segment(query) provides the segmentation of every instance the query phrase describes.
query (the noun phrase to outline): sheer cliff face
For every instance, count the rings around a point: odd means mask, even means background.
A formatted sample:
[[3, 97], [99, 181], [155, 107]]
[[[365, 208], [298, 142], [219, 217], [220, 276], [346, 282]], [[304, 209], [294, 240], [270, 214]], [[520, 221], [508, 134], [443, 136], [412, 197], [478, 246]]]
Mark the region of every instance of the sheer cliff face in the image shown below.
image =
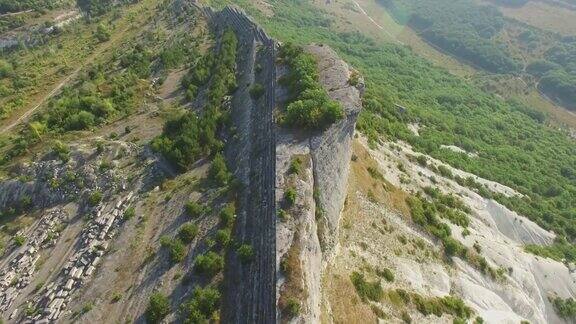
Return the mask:
[[[350, 76], [354, 73], [344, 61], [329, 47], [320, 45], [310, 45], [304, 49], [317, 58], [320, 75], [320, 80], [332, 99], [339, 101], [345, 109], [345, 118], [323, 131], [312, 134], [304, 134], [298, 131], [283, 129], [278, 130], [276, 150], [276, 196], [278, 209], [283, 207], [284, 193], [290, 187], [298, 194], [294, 206], [289, 208], [287, 212], [283, 210], [277, 222], [277, 266], [279, 270], [277, 286], [278, 296], [279, 318], [284, 321], [303, 322], [320, 322], [321, 282], [323, 270], [337, 248], [337, 235], [341, 211], [344, 205], [352, 149], [351, 144], [353, 137], [357, 116], [361, 108], [362, 81], [356, 87], [349, 84]], [[290, 302], [296, 300], [300, 303], [299, 315], [290, 314]], [[297, 158], [302, 165], [302, 170], [296, 174], [288, 169]], [[277, 92], [278, 101], [282, 101], [284, 94], [280, 88]], [[283, 67], [279, 67], [278, 76], [283, 74]]]

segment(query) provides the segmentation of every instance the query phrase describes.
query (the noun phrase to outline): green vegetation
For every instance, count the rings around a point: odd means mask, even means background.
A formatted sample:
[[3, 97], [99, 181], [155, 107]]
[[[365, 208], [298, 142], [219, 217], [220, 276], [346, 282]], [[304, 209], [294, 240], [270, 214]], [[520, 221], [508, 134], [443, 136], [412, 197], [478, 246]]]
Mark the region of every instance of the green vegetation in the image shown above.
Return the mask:
[[228, 185], [232, 178], [232, 175], [228, 169], [225, 159], [221, 153], [217, 153], [212, 162], [209, 172], [209, 176], [215, 184], [221, 187]]
[[439, 317], [443, 314], [450, 314], [460, 319], [469, 319], [473, 311], [459, 298], [451, 296], [447, 296], [440, 298], [425, 298], [417, 294], [413, 294], [412, 301], [421, 314], [426, 315], [433, 314]]
[[242, 244], [237, 250], [239, 258], [242, 263], [247, 263], [252, 261], [254, 257], [254, 250], [251, 244]]
[[105, 42], [109, 40], [110, 40], [111, 34], [111, 33], [107, 26], [103, 25], [104, 24], [99, 24], [96, 31], [95, 35], [96, 39], [100, 42]]
[[222, 223], [224, 227], [231, 228], [233, 225], [235, 218], [235, 206], [233, 203], [229, 203], [221, 210], [219, 215], [221, 223]]
[[249, 92], [251, 96], [253, 99], [257, 99], [261, 97], [264, 93], [265, 91], [264, 87], [260, 84], [258, 83], [254, 83], [250, 88]]
[[223, 257], [212, 251], [197, 256], [194, 262], [194, 266], [197, 272], [211, 277], [215, 275], [222, 270], [224, 265], [224, 261]]
[[[215, 155], [223, 149], [223, 142], [216, 136], [229, 119], [228, 112], [223, 110], [221, 106], [225, 96], [235, 90], [236, 86], [235, 70], [237, 39], [232, 30], [226, 30], [223, 34], [219, 50], [214, 58], [211, 52], [198, 61], [189, 74], [182, 83], [190, 93], [189, 97], [194, 97], [198, 87], [208, 86], [207, 103], [200, 116], [193, 112], [187, 112], [165, 124], [163, 134], [152, 141], [152, 148], [161, 153], [178, 168], [183, 171], [187, 169], [200, 158]], [[214, 180], [223, 186], [229, 179], [229, 174], [225, 172], [217, 172], [212, 174]], [[217, 171], [222, 171], [221, 161], [222, 157], [217, 155], [216, 163]]]
[[572, 320], [576, 319], [576, 302], [573, 298], [563, 299], [559, 297], [551, 298], [551, 301], [557, 314], [561, 317], [568, 320]]
[[435, 0], [422, 2], [413, 0], [379, 0], [383, 5], [387, 7], [399, 22], [408, 24], [420, 33], [422, 37], [446, 51], [473, 63], [489, 71], [496, 72], [519, 72], [521, 65], [511, 58], [508, 52], [492, 39], [504, 26], [504, 16], [494, 7], [476, 5], [473, 1], [463, 0], [452, 1], [446, 0]]
[[14, 238], [14, 243], [18, 246], [22, 246], [26, 242], [26, 238], [24, 236], [20, 235], [16, 235]]
[[100, 203], [103, 197], [103, 195], [100, 191], [96, 190], [90, 194], [88, 198], [88, 202], [91, 206], [95, 206]]
[[289, 206], [293, 206], [295, 203], [297, 197], [297, 193], [295, 189], [296, 188], [291, 187], [289, 188], [287, 188], [284, 193], [284, 199], [287, 205]]
[[296, 157], [291, 160], [290, 165], [288, 171], [291, 174], [300, 174], [300, 173], [302, 169], [302, 160], [298, 157]]
[[217, 312], [220, 302], [221, 296], [218, 290], [210, 287], [202, 288], [198, 287], [194, 289], [191, 299], [181, 306], [181, 313], [183, 318], [183, 322], [187, 324], [205, 323], [214, 322], [217, 318]]
[[301, 307], [301, 303], [296, 298], [292, 297], [287, 300], [287, 304], [284, 310], [284, 312], [288, 318], [292, 318], [296, 316], [300, 313]]
[[358, 294], [362, 300], [366, 302], [367, 300], [374, 301], [380, 301], [384, 295], [382, 288], [379, 281], [372, 282], [368, 282], [365, 278], [363, 274], [357, 272], [353, 272], [350, 278]]
[[186, 247], [182, 241], [182, 240], [178, 238], [172, 239], [165, 236], [160, 239], [161, 244], [164, 248], [168, 249], [171, 262], [173, 263], [177, 263], [181, 262], [185, 259], [186, 255]]
[[388, 268], [385, 268], [381, 269], [377, 269], [376, 271], [377, 275], [383, 278], [388, 282], [393, 282], [395, 277], [394, 276], [393, 272], [389, 269]]
[[438, 212], [440, 216], [447, 219], [452, 223], [466, 228], [469, 224], [469, 220], [467, 213], [471, 212], [470, 208], [463, 203], [460, 199], [451, 194], [443, 194], [438, 188], [426, 187], [422, 189], [433, 201], [434, 207]]
[[185, 208], [186, 212], [190, 217], [195, 218], [199, 217], [206, 212], [207, 209], [208, 208], [200, 204], [195, 201], [191, 201], [187, 203], [186, 202]]
[[281, 61], [289, 67], [289, 73], [281, 80], [281, 84], [287, 86], [291, 97], [284, 116], [282, 118], [282, 123], [292, 127], [303, 127], [313, 129], [325, 128], [344, 117], [343, 109], [339, 103], [329, 98], [327, 92], [322, 86], [318, 80], [319, 74], [315, 58], [310, 54], [304, 52], [302, 48], [291, 43], [286, 43], [281, 46], [279, 56], [283, 60]]
[[178, 236], [182, 242], [186, 244], [190, 244], [194, 239], [197, 235], [199, 230], [197, 225], [193, 223], [189, 222], [181, 226], [178, 233]]
[[562, 262], [576, 262], [576, 246], [567, 242], [565, 238], [561, 237], [557, 237], [553, 243], [554, 244], [542, 246], [538, 245], [526, 245], [525, 248], [526, 251], [534, 254], [540, 256], [553, 259]]
[[489, 275], [494, 279], [503, 279], [504, 273], [493, 268], [489, 265], [485, 258], [480, 255], [479, 252], [468, 249], [461, 243], [452, 237], [450, 227], [439, 220], [436, 205], [417, 195], [408, 197], [406, 201], [411, 211], [412, 220], [417, 224], [421, 226], [428, 232], [439, 239], [442, 243], [445, 253], [447, 257], [457, 256], [467, 261], [483, 273]]
[[42, 11], [50, 9], [54, 9], [67, 3], [64, 1], [40, 0], [0, 0], [0, 14], [30, 10]]
[[126, 209], [123, 215], [124, 220], [128, 220], [132, 219], [135, 215], [135, 209], [132, 207], [130, 207]]
[[148, 305], [145, 314], [147, 322], [153, 324], [160, 323], [170, 312], [170, 302], [166, 296], [159, 292], [154, 292], [150, 297]]

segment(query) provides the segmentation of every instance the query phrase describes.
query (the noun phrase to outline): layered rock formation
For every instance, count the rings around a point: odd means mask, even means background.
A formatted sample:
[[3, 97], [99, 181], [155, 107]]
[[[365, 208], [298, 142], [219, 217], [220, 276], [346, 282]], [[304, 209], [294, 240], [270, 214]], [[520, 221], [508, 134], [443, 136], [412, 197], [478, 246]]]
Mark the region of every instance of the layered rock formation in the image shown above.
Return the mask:
[[[213, 24], [220, 30], [231, 27], [236, 33], [239, 43], [237, 58], [237, 80], [238, 88], [233, 94], [231, 102], [231, 114], [235, 131], [231, 139], [227, 144], [226, 154], [235, 174], [241, 185], [239, 192], [236, 224], [234, 234], [236, 240], [245, 244], [250, 244], [254, 250], [253, 262], [242, 262], [235, 252], [229, 253], [225, 273], [225, 294], [222, 312], [222, 321], [233, 323], [269, 323], [274, 321], [276, 316], [275, 297], [276, 270], [275, 265], [275, 209], [274, 190], [275, 168], [275, 132], [272, 113], [275, 105], [275, 90], [276, 80], [275, 61], [276, 43], [241, 11], [235, 8], [228, 7], [217, 13], [207, 10]], [[258, 83], [264, 87], [264, 93], [257, 98], [250, 95], [250, 88]]]

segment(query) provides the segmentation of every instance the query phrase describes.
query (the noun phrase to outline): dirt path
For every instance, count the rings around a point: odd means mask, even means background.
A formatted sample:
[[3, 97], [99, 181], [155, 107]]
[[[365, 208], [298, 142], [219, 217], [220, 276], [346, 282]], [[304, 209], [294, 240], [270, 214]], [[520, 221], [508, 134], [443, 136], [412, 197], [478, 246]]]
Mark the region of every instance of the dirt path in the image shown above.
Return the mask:
[[396, 41], [398, 43], [402, 45], [406, 45], [404, 43], [399, 40], [393, 35], [389, 32], [383, 27], [379, 24], [370, 16], [367, 13], [360, 5], [357, 1], [353, 0], [354, 5], [355, 4], [362, 14], [366, 16], [376, 27], [384, 32], [388, 36], [392, 39]]
[[79, 67], [69, 75], [65, 78], [54, 88], [38, 102], [38, 104], [33, 107], [20, 116], [20, 117], [8, 125], [3, 127], [0, 131], [0, 134], [3, 134], [9, 131], [16, 126], [22, 122], [26, 121], [30, 116], [48, 100], [51, 98], [61, 90], [63, 86], [67, 84], [70, 80], [76, 76], [82, 67]]
[[29, 10], [17, 12], [14, 12], [10, 13], [0, 14], [0, 18], [11, 16], [16, 16], [22, 14], [33, 12], [33, 10], [31, 9]]

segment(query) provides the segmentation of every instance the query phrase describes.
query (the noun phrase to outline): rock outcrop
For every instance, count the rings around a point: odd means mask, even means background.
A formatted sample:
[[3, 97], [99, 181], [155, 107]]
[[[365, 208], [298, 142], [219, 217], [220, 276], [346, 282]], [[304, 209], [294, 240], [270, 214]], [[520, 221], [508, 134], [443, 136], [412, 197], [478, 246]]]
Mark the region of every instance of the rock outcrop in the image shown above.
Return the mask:
[[[316, 57], [319, 67], [321, 84], [326, 88], [331, 99], [338, 101], [344, 107], [345, 117], [325, 130], [304, 134], [297, 130], [279, 129], [277, 144], [277, 173], [276, 188], [277, 205], [281, 206], [285, 190], [291, 185], [298, 194], [297, 205], [290, 208], [290, 218], [278, 220], [277, 239], [277, 262], [279, 269], [288, 265], [299, 269], [284, 269], [280, 272], [277, 290], [279, 297], [279, 305], [281, 309], [290, 297], [300, 300], [301, 312], [292, 321], [308, 323], [320, 322], [322, 295], [322, 285], [321, 280], [325, 266], [329, 262], [337, 248], [337, 236], [341, 212], [346, 198], [349, 168], [352, 154], [352, 143], [357, 116], [361, 109], [361, 95], [364, 87], [361, 78], [356, 86], [350, 85], [349, 80], [354, 71], [329, 47], [321, 45], [310, 45], [304, 49]], [[300, 159], [305, 167], [298, 178], [289, 173], [290, 165], [295, 158]], [[285, 272], [299, 273], [301, 277], [297, 278]], [[285, 98], [284, 94], [280, 92], [278, 97]], [[281, 68], [279, 75], [284, 72]], [[302, 283], [289, 282], [297, 281]]]
[[[270, 323], [275, 321], [276, 316], [275, 289], [276, 279], [275, 256], [275, 206], [274, 191], [275, 169], [275, 132], [272, 112], [275, 106], [275, 93], [276, 77], [275, 62], [276, 42], [240, 10], [232, 7], [228, 7], [217, 13], [206, 10], [212, 22], [220, 31], [226, 28], [232, 28], [237, 36], [239, 43], [237, 58], [237, 80], [238, 88], [233, 94], [231, 102], [231, 112], [235, 134], [227, 144], [226, 155], [236, 177], [241, 184], [238, 199], [237, 219], [234, 234], [236, 240], [244, 244], [250, 244], [254, 251], [253, 262], [242, 262], [235, 252], [229, 253], [225, 273], [225, 293], [222, 314], [222, 322], [237, 323]], [[264, 93], [257, 98], [250, 95], [250, 88], [257, 83], [264, 87]]]

